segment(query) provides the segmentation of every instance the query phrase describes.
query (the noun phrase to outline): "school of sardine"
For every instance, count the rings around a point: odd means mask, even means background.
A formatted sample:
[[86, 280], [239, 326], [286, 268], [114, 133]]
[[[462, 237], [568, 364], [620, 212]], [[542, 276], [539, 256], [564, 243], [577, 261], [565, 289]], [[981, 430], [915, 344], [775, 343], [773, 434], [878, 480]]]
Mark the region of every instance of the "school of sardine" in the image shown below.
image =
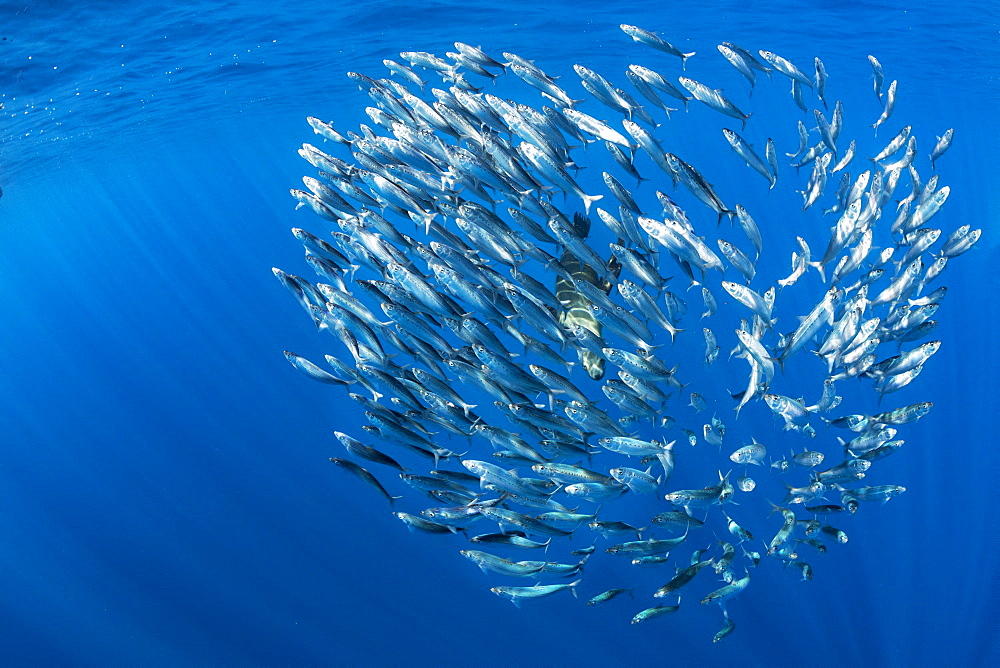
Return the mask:
[[[383, 78], [347, 73], [370, 98], [369, 124], [348, 132], [316, 117], [307, 119], [324, 147], [304, 143], [299, 153], [318, 171], [290, 194], [325, 221], [324, 235], [294, 228], [316, 280], [272, 270], [337, 348], [323, 362], [284, 352], [294, 368], [355, 402], [368, 423], [360, 434], [334, 433], [347, 455], [329, 460], [368, 486], [410, 529], [468, 542], [455, 551], [501, 582], [490, 591], [516, 604], [583, 588], [587, 561], [602, 553], [621, 562], [621, 583], [587, 597], [588, 606], [637, 604], [621, 618], [637, 625], [681, 611], [681, 593], [702, 585], [701, 604], [719, 604], [723, 617], [715, 643], [736, 629], [725, 603], [748, 588], [754, 568], [768, 557], [802, 580], [813, 577], [812, 559], [849, 540], [841, 526], [867, 502], [884, 502], [906, 490], [881, 479], [876, 463], [902, 448], [902, 430], [931, 411], [930, 401], [888, 408], [892, 395], [915, 380], [942, 343], [930, 338], [946, 288], [936, 286], [948, 262], [976, 245], [982, 231], [969, 225], [944, 230], [946, 216], [935, 217], [951, 193], [934, 170], [952, 142], [953, 130], [944, 130], [925, 161], [908, 124], [892, 137], [840, 137], [848, 112], [827, 85], [827, 69], [818, 57], [808, 71], [775, 53], [722, 43], [717, 50], [754, 88], [762, 72], [777, 86], [784, 77], [807, 120], [798, 122], [798, 147], [780, 147], [756, 127], [766, 121], [695, 76], [698, 59], [646, 29], [620, 26], [661, 69], [637, 65], [608, 77], [580, 64], [558, 77], [527, 58], [459, 43], [443, 57], [413, 50], [385, 60]], [[787, 277], [768, 278], [755, 269], [767, 250], [753, 214], [733, 199], [734, 184], [711, 184], [694, 156], [673, 154], [662, 129], [678, 111], [718, 115], [723, 140], [748, 169], [744, 180], [753, 188], [788, 187], [802, 193], [802, 221], [783, 223], [796, 244]], [[772, 412], [775, 428], [801, 436], [801, 448], [786, 454], [767, 447], [767, 433], [734, 443], [724, 424], [754, 411]], [[874, 56], [869, 56], [880, 113], [856, 126], [889, 127], [898, 92]], [[699, 368], [746, 379], [729, 394], [699, 392], [684, 376]], [[838, 414], [838, 383], [871, 388], [870, 413]], [[760, 493], [765, 476], [785, 487], [785, 498], [767, 498], [772, 513], [752, 518], [740, 495]], [[674, 467], [711, 470], [701, 486], [677, 490]], [[793, 367], [813, 389], [807, 400], [784, 388]]]

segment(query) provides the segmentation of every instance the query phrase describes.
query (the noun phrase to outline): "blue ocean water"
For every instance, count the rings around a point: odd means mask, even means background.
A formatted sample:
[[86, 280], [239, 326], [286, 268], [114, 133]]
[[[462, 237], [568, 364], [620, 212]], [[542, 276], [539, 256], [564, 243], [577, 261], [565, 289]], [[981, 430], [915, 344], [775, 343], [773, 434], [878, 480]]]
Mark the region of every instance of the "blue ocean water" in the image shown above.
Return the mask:
[[[1000, 663], [995, 515], [997, 356], [995, 337], [1000, 196], [995, 115], [1000, 108], [1000, 9], [988, 3], [714, 3], [478, 2], [218, 3], [42, 2], [0, 6], [0, 188], [0, 398], [0, 661], [7, 665], [730, 665], [988, 666]], [[312, 169], [294, 152], [304, 142], [320, 142], [304, 120], [310, 114], [355, 129], [371, 100], [344, 75], [351, 70], [382, 76], [381, 60], [409, 50], [444, 54], [456, 40], [479, 45], [493, 55], [512, 50], [572, 83], [574, 62], [611, 76], [636, 61], [674, 72], [677, 62], [633, 43], [617, 29], [620, 22], [645, 26], [691, 52], [688, 73], [715, 82], [755, 113], [746, 127], [780, 128], [779, 150], [794, 151], [796, 111], [779, 76], [761, 78], [749, 101], [744, 80], [714, 50], [721, 41], [774, 51], [802, 64], [823, 57], [832, 99], [843, 99], [850, 130], [860, 136], [879, 113], [866, 56], [874, 53], [899, 86], [898, 108], [878, 137], [887, 139], [905, 121], [919, 138], [922, 172], [934, 136], [954, 126], [956, 142], [937, 167], [952, 196], [935, 221], [947, 232], [966, 222], [984, 230], [977, 248], [951, 263], [939, 283], [950, 290], [937, 316], [942, 349], [892, 406], [926, 400], [936, 404], [930, 415], [905, 429], [905, 449], [879, 465], [881, 482], [906, 485], [906, 494], [843, 521], [851, 541], [810, 559], [817, 574], [807, 583], [766, 559], [748, 590], [728, 605], [738, 630], [721, 644], [710, 643], [721, 615], [690, 596], [677, 615], [636, 627], [627, 622], [641, 604], [620, 599], [594, 610], [564, 594], [517, 609], [488, 591], [495, 583], [458, 555], [462, 538], [408, 533], [375, 494], [325, 461], [344, 452], [330, 431], [360, 432], [364, 419], [342, 391], [311, 382], [287, 364], [283, 349], [318, 360], [331, 347], [271, 273], [271, 266], [306, 274], [292, 226], [323, 233], [322, 223], [287, 196]], [[778, 246], [757, 269], [773, 279], [786, 276], [795, 233], [810, 220], [789, 188], [769, 199], [762, 180], [726, 153], [713, 112], [694, 103], [660, 130], [680, 154], [712, 174], [719, 190], [753, 182], [766, 243]], [[596, 559], [581, 586], [581, 600], [615, 584], [622, 566]], [[762, 405], [740, 421], [770, 436], [777, 431]], [[743, 367], [733, 377], [710, 389], [717, 394], [746, 381]], [[719, 456], [687, 455], [712, 476]], [[753, 516], [764, 535], [778, 523]], [[781, 434], [781, 448], [803, 443]]]

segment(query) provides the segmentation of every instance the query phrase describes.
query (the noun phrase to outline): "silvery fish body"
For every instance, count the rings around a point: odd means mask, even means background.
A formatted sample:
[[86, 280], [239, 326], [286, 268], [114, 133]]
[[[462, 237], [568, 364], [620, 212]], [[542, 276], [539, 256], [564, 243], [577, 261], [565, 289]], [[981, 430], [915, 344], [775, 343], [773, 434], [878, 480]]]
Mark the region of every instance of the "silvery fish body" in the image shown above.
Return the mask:
[[759, 53], [761, 57], [778, 71], [801, 84], [813, 88], [813, 81], [791, 62], [784, 58], [770, 51], [760, 50]]
[[886, 93], [885, 106], [880, 116], [872, 126], [875, 129], [876, 133], [880, 125], [884, 123], [891, 115], [894, 109], [897, 85], [897, 80], [893, 80], [890, 84]]
[[884, 74], [882, 66], [876, 57], [869, 54], [868, 59], [873, 71], [873, 81], [874, 91], [880, 102], [882, 98], [882, 90], [884, 83]]
[[719, 44], [717, 48], [724, 58], [738, 70], [747, 80], [750, 84], [751, 91], [751, 95], [756, 81], [756, 77], [754, 69], [751, 65], [741, 54], [724, 44]]
[[857, 141], [852, 139], [844, 153], [836, 164], [831, 170], [831, 173], [835, 173], [845, 168], [852, 160], [856, 153]]
[[520, 608], [522, 601], [534, 599], [552, 595], [565, 590], [569, 590], [576, 596], [575, 588], [583, 580], [579, 579], [569, 584], [555, 584], [547, 585], [537, 584], [532, 587], [523, 587], [501, 586], [491, 588], [491, 591], [501, 597], [509, 599], [516, 606]]
[[795, 284], [801, 276], [805, 274], [809, 267], [812, 266], [810, 249], [806, 241], [801, 237], [797, 237], [797, 241], [800, 247], [800, 252], [793, 251], [791, 260], [792, 272], [787, 278], [777, 280], [777, 284], [782, 287], [786, 287]]
[[692, 98], [685, 95], [660, 74], [648, 68], [637, 65], [630, 65], [629, 70], [641, 78], [651, 86], [683, 102], [687, 111], [688, 107], [688, 103]]
[[723, 605], [729, 599], [745, 590], [750, 581], [750, 576], [746, 575], [745, 577], [724, 586], [710, 593], [703, 598], [701, 604], [717, 603]]
[[870, 159], [874, 162], [878, 162], [894, 154], [905, 145], [910, 136], [911, 126], [904, 126], [900, 131], [875, 157]]
[[880, 394], [880, 398], [886, 394], [897, 391], [912, 382], [923, 370], [923, 366], [918, 366], [905, 372], [888, 376], [875, 387]]
[[672, 167], [665, 158], [665, 152], [657, 139], [648, 131], [632, 121], [628, 119], [623, 119], [622, 123], [627, 132], [635, 141], [638, 146], [642, 148], [653, 161], [656, 164], [676, 182], [677, 176]]
[[679, 331], [669, 320], [656, 303], [654, 299], [639, 286], [625, 279], [618, 286], [619, 292], [625, 300], [644, 316], [668, 331], [673, 339]]
[[478, 550], [461, 550], [460, 553], [478, 566], [484, 573], [491, 572], [514, 577], [531, 577], [542, 571], [543, 565], [533, 564], [527, 564], [523, 562], [513, 562], [507, 559]]
[[[668, 106], [659, 97], [651, 84], [647, 82], [644, 78], [630, 69], [625, 72], [626, 76], [640, 93], [644, 97], [665, 112], [670, 119], [670, 113], [677, 110]], [[658, 124], [653, 123], [651, 117], [642, 119], [657, 128]]]
[[648, 608], [636, 614], [631, 621], [632, 624], [642, 623], [662, 616], [676, 612], [680, 606], [678, 605], [667, 606], [661, 605]]
[[611, 589], [595, 596], [587, 602], [587, 605], [596, 605], [601, 604], [614, 598], [623, 593], [629, 593], [631, 597], [632, 588], [617, 588], [615, 589]]
[[461, 464], [473, 474], [479, 476], [482, 483], [490, 483], [528, 497], [540, 497], [545, 495], [527, 484], [516, 475], [495, 464], [476, 460], [463, 460]]
[[936, 160], [942, 156], [951, 146], [953, 139], [954, 129], [949, 129], [941, 136], [937, 138], [937, 142], [932, 150], [930, 157], [932, 169], [936, 169]]
[[804, 112], [808, 112], [808, 108], [803, 98], [801, 83], [797, 79], [792, 79], [790, 92], [793, 100], [799, 109]]
[[907, 226], [908, 228], [913, 229], [921, 227], [929, 221], [939, 210], [947, 200], [950, 193], [950, 186], [944, 186], [923, 202], [918, 204], [913, 213]]
[[570, 98], [570, 96], [549, 77], [545, 76], [536, 69], [527, 67], [519, 63], [513, 63], [510, 67], [510, 71], [530, 85], [542, 92], [548, 95], [559, 104], [566, 108], [572, 108], [578, 101]]
[[822, 141], [831, 152], [836, 156], [837, 152], [836, 145], [836, 139], [833, 128], [821, 111], [817, 109], [814, 114]]
[[577, 497], [587, 500], [594, 503], [602, 503], [616, 499], [625, 493], [629, 491], [629, 487], [619, 483], [604, 483], [594, 482], [592, 483], [576, 483], [566, 486], [563, 491], [570, 496]]
[[864, 487], [851, 490], [851, 494], [860, 501], [875, 502], [885, 502], [890, 499], [901, 494], [906, 491], [905, 487], [897, 485], [883, 485], [879, 486]]
[[627, 209], [638, 215], [643, 212], [636, 203], [632, 195], [616, 178], [607, 172], [603, 172], [602, 176], [605, 183], [622, 205]]
[[667, 153], [665, 157], [673, 173], [677, 175], [678, 180], [701, 201], [718, 214], [720, 222], [723, 215], [735, 213], [726, 207], [715, 192], [713, 186], [693, 167], [672, 153]]
[[779, 364], [783, 364], [785, 360], [803, 347], [819, 330], [822, 326], [832, 322], [834, 312], [842, 297], [842, 293], [838, 288], [834, 287], [829, 290], [824, 298], [802, 321], [799, 327], [789, 338], [778, 359]]
[[718, 90], [714, 90], [699, 82], [685, 77], [679, 77], [680, 84], [689, 91], [694, 98], [715, 110], [728, 116], [740, 120], [743, 128], [750, 115], [741, 111]]
[[799, 401], [786, 396], [772, 394], [768, 394], [763, 397], [769, 408], [777, 415], [783, 418], [785, 423], [784, 430], [788, 430], [792, 429], [799, 430], [807, 423], [810, 413], [806, 407]]
[[653, 33], [635, 26], [626, 24], [621, 24], [620, 28], [637, 42], [642, 43], [669, 54], [681, 58], [682, 63], [682, 67], [686, 67], [686, 59], [696, 54], [694, 52], [683, 52]]
[[766, 456], [766, 450], [765, 446], [754, 441], [753, 443], [739, 448], [730, 455], [730, 459], [737, 464], [743, 464], [762, 465], [762, 461]]
[[586, 195], [572, 177], [566, 172], [564, 168], [543, 151], [529, 142], [522, 142], [518, 147], [525, 156], [545, 178], [555, 185], [574, 193], [583, 200], [585, 209], [588, 214], [592, 202], [602, 199], [603, 195]]
[[314, 379], [327, 384], [346, 386], [352, 381], [342, 379], [322, 369], [308, 360], [294, 353], [288, 351], [284, 351], [284, 355], [294, 367], [306, 375]]
[[626, 436], [618, 437], [607, 437], [599, 439], [598, 442], [602, 447], [610, 451], [631, 456], [640, 456], [655, 455], [669, 453], [672, 449], [674, 442], [672, 441], [666, 444], [653, 441], [647, 441]]
[[599, 138], [621, 146], [627, 149], [632, 149], [632, 144], [623, 135], [601, 121], [585, 113], [572, 109], [565, 109], [561, 112], [575, 125], [585, 132]]
[[635, 541], [630, 541], [607, 548], [606, 552], [613, 554], [650, 556], [653, 555], [665, 554], [683, 543], [687, 537], [686, 533], [678, 538], [666, 539], [650, 539]]
[[740, 135], [733, 131], [724, 128], [723, 133], [726, 139], [737, 154], [752, 168], [764, 177], [769, 183], [771, 188], [773, 188], [776, 180], [768, 166], [753, 149]]
[[799, 141], [799, 145], [795, 153], [786, 153], [785, 155], [794, 159], [797, 158], [805, 152], [807, 148], [809, 140], [808, 131], [804, 123], [801, 120], [797, 122], [797, 128]]
[[717, 301], [710, 289], [705, 286], [702, 286], [702, 294], [705, 310], [702, 314], [702, 319], [714, 315], [718, 309]]
[[664, 280], [654, 266], [642, 255], [631, 249], [612, 242], [610, 248], [613, 255], [624, 268], [642, 281], [658, 290], [663, 286]]
[[669, 219], [661, 221], [642, 216], [637, 219], [644, 231], [671, 251], [703, 271], [711, 269], [717, 269], [721, 272], [724, 268], [719, 258], [700, 238], [695, 236], [678, 223]]
[[734, 489], [728, 481], [728, 476], [723, 476], [720, 472], [718, 484], [701, 489], [680, 490], [666, 494], [664, 498], [675, 505], [679, 505], [688, 509], [692, 507], [704, 507], [714, 505], [720, 505], [730, 499]]
[[760, 255], [763, 244], [761, 233], [756, 223], [744, 207], [736, 203], [735, 210], [737, 220], [754, 247], [758, 256]]
[[569, 419], [586, 431], [625, 437], [626, 431], [603, 411], [595, 406], [586, 405], [581, 402], [573, 402], [578, 405], [565, 405], [564, 411]]
[[765, 153], [771, 175], [772, 187], [773, 187], [778, 175], [778, 159], [776, 147], [772, 138], [768, 138], [766, 144]]
[[531, 534], [563, 537], [571, 535], [572, 531], [565, 530], [546, 523], [524, 514], [494, 506], [485, 506], [480, 509], [480, 513], [486, 517], [495, 520], [502, 526], [506, 524], [517, 526]]
[[660, 482], [660, 479], [655, 478], [650, 474], [650, 470], [642, 471], [633, 468], [625, 467], [619, 467], [610, 470], [611, 475], [620, 483], [626, 485], [633, 493], [651, 493], [655, 492]]
[[389, 494], [375, 476], [362, 467], [349, 460], [339, 458], [331, 457], [330, 461], [363, 481], [367, 484], [375, 489], [393, 506], [395, 500], [401, 498]]
[[774, 374], [774, 368], [772, 359], [762, 344], [750, 333], [741, 329], [736, 331], [737, 337], [741, 346], [759, 367], [763, 373], [762, 381], [765, 387], [773, 380]]
[[825, 90], [827, 78], [827, 73], [824, 65], [818, 56], [814, 58], [815, 74], [815, 88], [817, 96], [823, 103], [826, 108], [827, 104], [825, 97]]
[[746, 286], [728, 281], [722, 281], [722, 288], [734, 298], [748, 308], [755, 314], [763, 318], [769, 329], [772, 323], [771, 314], [771, 308], [759, 294]]
[[732, 244], [720, 238], [718, 241], [719, 248], [723, 255], [744, 277], [748, 283], [752, 281], [756, 273], [753, 263], [746, 256], [741, 250]]
[[427, 52], [401, 52], [400, 56], [415, 66], [420, 66], [428, 69], [432, 69], [442, 72], [450, 72], [454, 70], [455, 66], [432, 54]]

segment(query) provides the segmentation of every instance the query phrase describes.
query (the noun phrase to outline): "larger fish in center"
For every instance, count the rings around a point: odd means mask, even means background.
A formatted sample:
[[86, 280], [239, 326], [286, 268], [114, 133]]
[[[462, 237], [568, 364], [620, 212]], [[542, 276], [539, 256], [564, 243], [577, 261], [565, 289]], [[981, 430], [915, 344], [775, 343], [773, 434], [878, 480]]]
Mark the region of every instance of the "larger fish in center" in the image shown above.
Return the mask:
[[[559, 323], [568, 329], [574, 325], [580, 325], [597, 336], [601, 336], [602, 326], [590, 310], [591, 302], [570, 280], [561, 275], [556, 277], [555, 292], [557, 298], [566, 310], [560, 314]], [[594, 268], [583, 262], [568, 250], [564, 250], [559, 261], [577, 281], [585, 281], [599, 288], [606, 294], [610, 293], [614, 283], [600, 277]], [[605, 359], [592, 351], [578, 348], [578, 356], [590, 378], [601, 381], [605, 373]], [[589, 235], [591, 223], [590, 218], [575, 212], [573, 220], [573, 230], [582, 239], [586, 239]], [[609, 276], [617, 278], [621, 270], [621, 265], [613, 255], [608, 264]]]

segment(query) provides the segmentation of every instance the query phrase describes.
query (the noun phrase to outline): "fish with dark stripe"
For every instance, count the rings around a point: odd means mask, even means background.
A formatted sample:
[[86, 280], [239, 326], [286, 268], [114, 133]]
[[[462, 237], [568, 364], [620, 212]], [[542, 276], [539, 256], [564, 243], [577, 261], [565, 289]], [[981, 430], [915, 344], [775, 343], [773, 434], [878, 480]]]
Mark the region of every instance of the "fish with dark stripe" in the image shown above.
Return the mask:
[[[599, 337], [602, 331], [602, 325], [590, 311], [591, 301], [574, 286], [573, 282], [562, 276], [558, 276], [555, 285], [556, 296], [566, 309], [560, 316], [559, 321], [562, 326], [568, 328], [574, 325], [580, 325]], [[564, 250], [559, 262], [569, 271], [575, 280], [588, 282], [608, 294], [614, 285], [609, 281], [600, 277], [594, 268], [583, 262], [568, 250]], [[578, 356], [590, 378], [597, 380], [603, 379], [605, 371], [605, 359], [590, 350], [578, 349]], [[591, 222], [587, 216], [576, 213], [573, 219], [573, 230], [582, 239], [586, 239], [589, 234]], [[609, 275], [617, 279], [622, 266], [615, 256], [608, 263]], [[622, 240], [617, 241], [622, 244]]]

